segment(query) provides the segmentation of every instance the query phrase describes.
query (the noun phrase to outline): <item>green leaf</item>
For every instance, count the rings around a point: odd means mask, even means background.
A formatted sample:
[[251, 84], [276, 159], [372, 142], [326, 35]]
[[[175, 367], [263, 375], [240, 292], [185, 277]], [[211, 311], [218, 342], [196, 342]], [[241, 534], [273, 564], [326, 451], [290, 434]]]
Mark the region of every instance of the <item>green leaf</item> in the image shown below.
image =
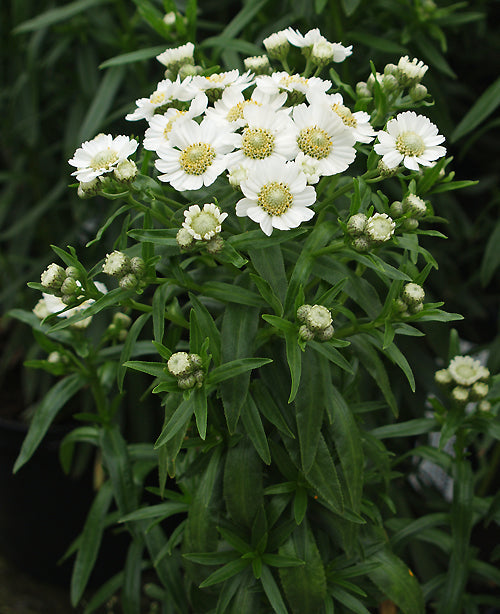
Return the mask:
[[488, 240], [481, 265], [481, 269], [480, 273], [483, 286], [486, 286], [491, 280], [496, 270], [500, 265], [500, 250], [498, 247], [500, 244], [500, 221], [498, 221]]
[[112, 214], [108, 216], [105, 222], [99, 229], [94, 239], [86, 243], [86, 247], [89, 247], [96, 243], [100, 241], [104, 233], [109, 227], [115, 219], [124, 213], [130, 210], [133, 207], [130, 205], [123, 205]]
[[[385, 548], [379, 550], [368, 558], [366, 562], [378, 562], [380, 566], [376, 569], [368, 572], [368, 575], [381, 592], [394, 602], [402, 610], [403, 614], [425, 614], [425, 608], [423, 596], [421, 588], [417, 580], [404, 562]], [[455, 613], [460, 610], [454, 610]]]
[[239, 573], [251, 564], [251, 560], [245, 560], [240, 558], [228, 563], [208, 576], [199, 586], [201, 588], [205, 588], [225, 581]]
[[369, 610], [363, 605], [361, 601], [351, 594], [337, 586], [335, 586], [330, 590], [330, 594], [338, 601], [345, 606], [352, 612], [356, 614], [371, 614]]
[[222, 250], [216, 254], [215, 253], [215, 258], [219, 261], [225, 263], [230, 264], [238, 268], [242, 268], [248, 261], [239, 254], [231, 245], [231, 244], [225, 241]]
[[[222, 363], [228, 363], [240, 359], [247, 359], [253, 355], [253, 346], [259, 320], [259, 310], [232, 303], [226, 307], [222, 323], [221, 341], [222, 349]], [[238, 422], [241, 409], [247, 393], [250, 381], [250, 372], [248, 370], [222, 383], [220, 387], [228, 429], [230, 433], [234, 432]], [[239, 286], [230, 286], [236, 290]]]
[[450, 141], [455, 142], [476, 128], [500, 106], [500, 77], [482, 93], [460, 122], [451, 135]]
[[13, 472], [16, 473], [31, 457], [37, 449], [53, 421], [59, 412], [64, 406], [87, 382], [80, 374], [76, 373], [66, 377], [58, 382], [49, 390], [36, 409], [27, 434], [24, 440], [17, 458], [14, 465]]
[[47, 27], [68, 19], [99, 4], [106, 4], [110, 0], [79, 0], [57, 8], [48, 10], [22, 23], [13, 30], [14, 34], [26, 33]]
[[368, 34], [366, 31], [359, 32], [357, 31], [349, 31], [349, 39], [355, 42], [359, 42], [369, 48], [377, 49], [391, 54], [397, 56], [401, 56], [407, 54], [408, 52], [407, 48], [387, 38]]
[[132, 474], [132, 468], [126, 442], [120, 432], [118, 426], [113, 425], [103, 427], [100, 436], [100, 445], [103, 456], [104, 465], [109, 475], [113, 490], [114, 497], [120, 514], [124, 515], [131, 512], [136, 509], [138, 500], [137, 493]]
[[221, 361], [221, 335], [208, 309], [199, 301], [195, 295], [190, 293], [189, 296], [192, 307], [195, 311], [199, 327], [209, 339], [209, 346], [215, 366], [220, 365]]
[[324, 501], [329, 509], [338, 514], [342, 515], [344, 511], [344, 504], [342, 492], [336, 469], [324, 438], [320, 435], [316, 456], [313, 464], [309, 472], [305, 477], [315, 491]]
[[259, 307], [263, 306], [263, 302], [260, 296], [254, 292], [246, 288], [222, 282], [213, 281], [205, 283], [200, 290], [200, 294], [206, 296], [217, 299], [225, 304], [232, 303], [243, 305], [249, 307]]
[[345, 14], [349, 17], [356, 11], [359, 6], [361, 2], [361, 0], [342, 0], [342, 3]]
[[267, 281], [270, 287], [282, 303], [284, 302], [288, 285], [284, 263], [280, 245], [276, 245], [261, 249], [251, 249], [248, 251], [252, 264], [260, 277]]
[[154, 447], [156, 449], [165, 444], [181, 431], [187, 424], [193, 414], [195, 409], [192, 393], [187, 399], [183, 399], [162, 429], [160, 435], [156, 441]]
[[301, 378], [302, 362], [302, 352], [298, 342], [297, 332], [295, 328], [292, 330], [285, 331], [286, 351], [287, 362], [289, 367], [291, 380], [291, 387], [288, 402], [289, 403], [293, 402], [298, 392]]
[[151, 315], [146, 313], [140, 315], [133, 324], [127, 334], [121, 354], [117, 371], [117, 382], [119, 391], [123, 393], [123, 384], [127, 368], [126, 363], [131, 356], [135, 346], [138, 336]]
[[283, 312], [283, 308], [281, 303], [273, 291], [269, 283], [257, 275], [251, 273], [250, 276], [253, 281], [257, 287], [260, 294], [263, 298], [279, 317]]
[[146, 373], [155, 377], [160, 378], [166, 378], [166, 367], [165, 363], [160, 362], [138, 361], [128, 361], [123, 364], [124, 367], [129, 368]]
[[154, 505], [149, 505], [127, 514], [119, 519], [120, 524], [132, 521], [145, 520], [154, 520], [159, 519], [164, 520], [174, 515], [187, 512], [189, 508], [188, 503], [178, 502], [174, 501], [174, 502], [170, 501]]
[[154, 335], [154, 340], [158, 343], [163, 343], [163, 338], [165, 326], [165, 307], [169, 294], [170, 289], [168, 284], [165, 283], [156, 288], [152, 302], [152, 311]]
[[207, 385], [215, 385], [227, 380], [234, 378], [243, 373], [257, 369], [273, 361], [272, 359], [266, 358], [241, 358], [223, 364], [215, 368], [208, 374], [207, 381]]
[[136, 51], [126, 53], [110, 58], [99, 65], [99, 68], [102, 69], [120, 65], [134, 63], [155, 57], [164, 51], [165, 51], [165, 44], [160, 46], [157, 46], [140, 49]]
[[74, 429], [63, 438], [59, 447], [59, 459], [64, 472], [69, 475], [71, 468], [75, 444], [84, 442], [92, 445], [97, 446], [99, 442], [98, 438], [99, 434], [97, 427], [91, 426], [83, 426]]
[[263, 314], [261, 319], [263, 319], [274, 327], [286, 333], [291, 333], [297, 336], [297, 326], [293, 323], [281, 317], [274, 315], [267, 314]]
[[197, 388], [192, 393], [194, 408], [194, 412], [198, 431], [201, 439], [205, 440], [206, 437], [208, 410], [206, 392], [204, 388]]
[[141, 614], [141, 578], [143, 562], [142, 557], [144, 546], [143, 541], [135, 540], [131, 542], [128, 551], [124, 571], [124, 581], [121, 598], [122, 602], [123, 614]]
[[296, 438], [282, 414], [280, 409], [273, 399], [269, 391], [261, 380], [257, 380], [253, 383], [252, 394], [255, 399], [259, 410], [276, 428], [289, 437], [293, 439]]
[[266, 434], [262, 422], [259, 411], [255, 402], [250, 393], [249, 393], [242, 408], [241, 419], [246, 432], [259, 456], [267, 465], [271, 465], [271, 457]]
[[102, 539], [105, 523], [105, 519], [112, 501], [113, 493], [111, 486], [111, 482], [105, 482], [97, 493], [86, 519], [81, 536], [79, 547], [74, 565], [71, 580], [70, 595], [72, 607], [76, 607], [80, 600], [88, 583], [90, 576], [96, 562]]
[[323, 420], [324, 406], [323, 402], [324, 394], [321, 378], [318, 377], [319, 368], [317, 356], [311, 349], [307, 348], [302, 361], [302, 384], [299, 388], [295, 400], [297, 430], [301, 457], [302, 469], [306, 474], [310, 471], [316, 456]]
[[289, 614], [282, 597], [280, 590], [271, 572], [268, 567], [264, 565], [262, 569], [262, 573], [260, 579], [265, 593], [273, 609], [276, 614]]
[[294, 229], [287, 231], [276, 231], [269, 237], [265, 235], [261, 230], [246, 231], [229, 237], [227, 242], [237, 249], [246, 249], [267, 248], [281, 243], [286, 241], [290, 241], [298, 237], [307, 231], [303, 229]]
[[325, 342], [318, 342], [313, 340], [308, 342], [308, 346], [312, 348], [316, 352], [326, 357], [329, 361], [338, 366], [349, 373], [354, 374], [353, 368], [350, 364], [335, 347], [327, 341]]

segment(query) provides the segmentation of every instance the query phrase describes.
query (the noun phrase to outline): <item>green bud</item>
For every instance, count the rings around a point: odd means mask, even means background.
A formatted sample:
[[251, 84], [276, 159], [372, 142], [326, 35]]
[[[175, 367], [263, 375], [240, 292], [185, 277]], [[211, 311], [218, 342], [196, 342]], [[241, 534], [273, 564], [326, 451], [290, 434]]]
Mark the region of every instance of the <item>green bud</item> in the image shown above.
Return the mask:
[[306, 325], [302, 325], [299, 329], [299, 338], [305, 341], [309, 341], [315, 338], [315, 333], [309, 329]]
[[60, 290], [63, 295], [75, 295], [81, 290], [75, 279], [71, 277], [67, 277], [61, 286]]
[[137, 286], [139, 282], [138, 278], [133, 273], [129, 273], [125, 275], [119, 280], [119, 286], [123, 289], [128, 290], [135, 289]]

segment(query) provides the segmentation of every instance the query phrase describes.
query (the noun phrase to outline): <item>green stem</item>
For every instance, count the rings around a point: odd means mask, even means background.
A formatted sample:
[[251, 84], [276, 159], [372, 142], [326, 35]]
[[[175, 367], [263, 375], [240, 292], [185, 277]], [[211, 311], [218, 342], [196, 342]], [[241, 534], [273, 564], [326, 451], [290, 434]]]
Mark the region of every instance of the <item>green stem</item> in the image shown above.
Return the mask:
[[335, 252], [340, 251], [346, 246], [345, 241], [342, 237], [342, 239], [338, 239], [334, 241], [327, 246], [316, 251], [311, 255], [314, 257], [319, 257], [331, 253]]
[[[330, 195], [328, 199], [316, 207], [316, 211], [322, 210], [329, 206], [330, 203], [334, 201], [341, 196], [347, 193], [353, 189], [354, 178], [350, 182], [338, 188]], [[377, 168], [366, 172], [360, 177], [367, 182], [371, 182], [376, 179], [378, 181], [382, 179]]]
[[129, 203], [136, 209], [144, 213], [148, 213], [163, 225], [163, 226], [168, 227], [171, 225], [170, 220], [163, 215], [159, 212], [154, 210], [152, 207], [148, 207], [138, 201], [132, 196], [129, 193], [128, 199]]
[[477, 489], [477, 493], [478, 497], [483, 497], [487, 494], [492, 483], [496, 477], [498, 473], [498, 468], [500, 464], [500, 442], [497, 441], [494, 448], [489, 464], [488, 472]]

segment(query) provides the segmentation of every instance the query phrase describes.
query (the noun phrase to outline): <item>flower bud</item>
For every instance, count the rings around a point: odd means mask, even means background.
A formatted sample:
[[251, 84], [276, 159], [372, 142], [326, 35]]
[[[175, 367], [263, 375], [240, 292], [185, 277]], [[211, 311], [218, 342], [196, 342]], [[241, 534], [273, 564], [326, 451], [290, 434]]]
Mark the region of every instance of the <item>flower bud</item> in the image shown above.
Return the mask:
[[311, 305], [307, 304], [303, 304], [297, 309], [296, 316], [298, 320], [302, 322], [306, 322], [307, 317], [311, 309]]
[[334, 331], [332, 324], [324, 329], [316, 332], [315, 334], [317, 339], [320, 341], [326, 341], [330, 340], [333, 337]]
[[121, 312], [118, 312], [113, 315], [112, 321], [115, 326], [121, 329], [125, 329], [129, 328], [132, 322], [132, 319], [127, 315]]
[[406, 314], [404, 313], [407, 312], [408, 305], [400, 298], [394, 300], [394, 309], [398, 312], [402, 314]]
[[390, 206], [390, 213], [393, 218], [398, 218], [402, 216], [403, 214], [403, 204], [399, 201], [394, 201]]
[[402, 203], [403, 210], [405, 213], [409, 213], [414, 217], [419, 218], [424, 216], [427, 212], [427, 208], [424, 200], [418, 196], [414, 194], [408, 194], [404, 199]]
[[413, 102], [417, 102], [422, 100], [426, 98], [428, 92], [427, 88], [423, 85], [419, 83], [413, 85], [409, 90], [409, 95]]
[[103, 272], [111, 276], [119, 278], [122, 277], [130, 271], [130, 259], [127, 255], [120, 251], [116, 250], [106, 256], [105, 262], [103, 266]]
[[64, 362], [63, 357], [60, 352], [56, 351], [51, 351], [47, 357], [47, 362], [48, 362], [52, 364], [59, 364]]
[[130, 266], [131, 272], [135, 274], [136, 276], [140, 278], [144, 275], [145, 269], [145, 264], [144, 260], [140, 257], [137, 256], [130, 259]]
[[65, 272], [66, 276], [74, 279], [77, 280], [79, 279], [80, 273], [77, 267], [72, 266], [68, 266], [65, 270]]
[[181, 249], [186, 249], [190, 247], [194, 242], [194, 238], [188, 230], [182, 227], [181, 227], [177, 233], [176, 238], [177, 243]]
[[377, 165], [377, 169], [382, 177], [387, 178], [394, 176], [399, 172], [399, 165], [398, 165], [394, 167], [390, 168], [381, 160], [380, 159]]
[[407, 283], [404, 287], [402, 294], [402, 297], [408, 306], [413, 307], [423, 302], [425, 297], [425, 293], [423, 287], [415, 283]]
[[366, 82], [362, 81], [361, 81], [356, 84], [356, 93], [359, 97], [364, 98], [371, 98], [372, 96], [372, 92], [371, 90], [368, 86]]
[[185, 377], [179, 377], [177, 381], [178, 387], [185, 390], [193, 388], [197, 383], [196, 377], [193, 375], [189, 375]]
[[61, 287], [66, 278], [66, 274], [64, 269], [56, 263], [51, 263], [45, 270], [41, 275], [41, 284], [45, 289], [50, 290], [60, 290]]
[[484, 382], [479, 381], [474, 383], [470, 391], [471, 399], [476, 400], [480, 400], [487, 396], [489, 389], [489, 385]]
[[200, 67], [194, 65], [186, 64], [182, 66], [181, 66], [178, 72], [178, 75], [181, 81], [187, 77], [199, 75], [200, 71]]
[[361, 236], [354, 238], [352, 242], [352, 246], [356, 251], [361, 253], [369, 251], [371, 244], [367, 237], [363, 236]]
[[63, 294], [61, 297], [61, 301], [66, 305], [70, 306], [77, 302], [77, 297], [73, 294]]
[[80, 182], [77, 190], [77, 194], [79, 198], [83, 199], [87, 199], [97, 195], [99, 193], [100, 185], [100, 181], [97, 177], [88, 182]]
[[217, 235], [206, 242], [206, 250], [212, 254], [216, 254], [223, 250], [224, 244], [224, 239], [218, 235]]
[[266, 75], [271, 73], [271, 67], [269, 61], [268, 55], [262, 55], [260, 56], [254, 56], [248, 57], [244, 59], [244, 66], [246, 70], [250, 70], [252, 72], [256, 75]]
[[192, 370], [192, 366], [191, 362], [189, 358], [189, 354], [185, 352], [176, 352], [171, 355], [167, 362], [167, 369], [173, 376], [178, 377], [183, 377], [189, 374]]
[[81, 289], [76, 280], [71, 277], [67, 277], [61, 286], [60, 290], [63, 295], [76, 295]]
[[477, 408], [478, 410], [483, 412], [487, 412], [491, 411], [491, 407], [492, 407], [490, 402], [486, 400], [482, 400], [478, 403]]
[[122, 289], [127, 290], [131, 290], [136, 288], [139, 282], [139, 281], [136, 275], [132, 273], [128, 273], [122, 277], [119, 281], [119, 285]]
[[349, 218], [347, 225], [347, 229], [348, 233], [352, 236], [359, 236], [363, 234], [365, 230], [368, 219], [364, 213], [357, 213]]
[[305, 322], [307, 326], [311, 331], [316, 332], [322, 330], [329, 327], [332, 323], [332, 319], [330, 311], [325, 307], [321, 305], [313, 305], [310, 309], [305, 319]]
[[302, 325], [299, 329], [299, 338], [305, 341], [309, 341], [314, 339], [315, 335], [315, 333], [309, 329], [306, 325]]
[[460, 386], [456, 386], [451, 392], [451, 397], [456, 403], [463, 404], [467, 403], [469, 399], [469, 391], [467, 388]]
[[442, 369], [440, 370], [439, 370], [435, 373], [434, 378], [437, 384], [441, 386], [446, 386], [450, 385], [453, 381], [453, 379], [451, 375], [448, 370], [449, 369]]
[[389, 63], [385, 65], [384, 70], [384, 75], [393, 75], [397, 74], [398, 69], [397, 65], [396, 65], [392, 63]]
[[386, 92], [391, 92], [395, 91], [399, 88], [399, 84], [397, 78], [392, 74], [384, 74], [381, 79], [381, 83], [382, 89]]
[[124, 183], [128, 183], [132, 181], [136, 176], [138, 171], [135, 162], [131, 160], [126, 159], [119, 163], [113, 172], [115, 179], [120, 182]]
[[395, 222], [385, 213], [376, 213], [368, 220], [365, 231], [368, 238], [375, 243], [382, 243], [390, 240], [394, 233], [395, 227]]
[[268, 37], [263, 40], [263, 44], [270, 58], [274, 59], [281, 60], [285, 59], [288, 53], [290, 46], [286, 34], [283, 30], [272, 34]]
[[404, 220], [403, 225], [403, 229], [409, 231], [413, 231], [417, 229], [419, 225], [419, 223], [417, 219], [413, 218], [409, 218]]
[[455, 382], [461, 386], [471, 386], [476, 382], [485, 379], [489, 376], [489, 370], [481, 365], [479, 361], [469, 356], [455, 356], [451, 361], [448, 369]]

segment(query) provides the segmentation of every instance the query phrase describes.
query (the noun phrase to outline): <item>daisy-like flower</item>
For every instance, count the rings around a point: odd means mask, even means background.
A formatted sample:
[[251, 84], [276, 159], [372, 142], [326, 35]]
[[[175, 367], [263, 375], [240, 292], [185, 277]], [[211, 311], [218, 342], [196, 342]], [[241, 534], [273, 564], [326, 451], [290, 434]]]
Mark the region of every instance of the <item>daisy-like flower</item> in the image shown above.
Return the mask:
[[185, 220], [182, 225], [194, 239], [207, 241], [211, 239], [217, 234], [221, 232], [221, 224], [227, 218], [227, 213], [222, 213], [219, 208], [214, 203], [204, 204], [203, 209], [196, 205], [190, 206], [184, 213]]
[[269, 105], [272, 109], [277, 110], [282, 108], [288, 96], [284, 93], [276, 96], [269, 96], [257, 89], [254, 90], [250, 99], [246, 99], [239, 88], [228, 87], [223, 93], [221, 99], [215, 102], [213, 107], [206, 109], [206, 116], [217, 121], [229, 122], [234, 127], [244, 127], [247, 123], [243, 112], [246, 106], [261, 106], [265, 104]]
[[174, 82], [169, 79], [165, 79], [159, 82], [155, 91], [151, 94], [149, 98], [141, 98], [136, 101], [137, 108], [134, 112], [126, 115], [125, 120], [134, 121], [142, 119], [150, 120], [157, 112], [167, 106], [177, 102], [184, 102], [192, 100], [199, 91], [192, 85], [192, 77], [187, 77], [181, 81], [178, 77]]
[[199, 124], [191, 119], [182, 119], [175, 122], [166, 145], [158, 150], [159, 159], [155, 163], [156, 167], [162, 174], [157, 177], [161, 181], [168, 182], [178, 191], [200, 189], [203, 185], [210, 186], [222, 172], [226, 170], [227, 162], [226, 155], [234, 149], [236, 142], [236, 136], [229, 129], [223, 130], [221, 124], [205, 119]]
[[295, 162], [287, 162], [277, 159], [272, 159], [257, 173], [252, 173], [249, 178], [241, 183], [240, 188], [245, 196], [236, 205], [236, 214], [240, 217], [246, 216], [258, 223], [265, 234], [270, 236], [274, 228], [285, 230], [297, 227], [304, 221], [309, 221], [314, 215], [314, 211], [308, 208], [316, 201], [316, 193], [313, 187], [307, 185], [306, 177]]
[[415, 58], [410, 61], [409, 56], [400, 57], [397, 67], [396, 74], [397, 79], [402, 85], [407, 86], [418, 83], [423, 77], [428, 69], [427, 65]]
[[384, 213], [376, 213], [367, 220], [364, 232], [369, 239], [375, 243], [382, 243], [390, 240], [394, 233], [395, 227], [395, 223], [390, 216]]
[[186, 64], [194, 65], [194, 43], [189, 42], [176, 48], [169, 48], [155, 58], [168, 69], [175, 71], [179, 69], [182, 66]]
[[72, 159], [69, 160], [69, 164], [78, 168], [72, 174], [78, 181], [86, 183], [91, 181], [105, 174], [112, 172], [119, 164], [125, 160], [136, 151], [138, 145], [137, 141], [126, 136], [121, 135], [114, 138], [108, 134], [100, 134], [93, 139], [85, 142], [77, 149]]
[[490, 374], [489, 370], [478, 361], [470, 356], [455, 356], [451, 361], [448, 367], [448, 371], [456, 383], [462, 386], [470, 386], [480, 380], [488, 379]]
[[368, 143], [372, 141], [377, 135], [377, 131], [374, 130], [370, 123], [370, 118], [369, 114], [363, 111], [352, 112], [344, 103], [342, 95], [339, 92], [334, 94], [315, 95], [313, 94], [308, 96], [308, 101], [312, 104], [316, 103], [328, 105], [342, 120], [345, 126], [351, 130], [357, 142]]
[[382, 156], [382, 162], [389, 168], [395, 168], [402, 162], [407, 169], [414, 170], [419, 170], [419, 165], [426, 166], [431, 166], [435, 160], [445, 155], [447, 149], [439, 144], [444, 141], [444, 136], [438, 134], [438, 129], [427, 117], [417, 114], [413, 111], [405, 111], [389, 121], [386, 127], [386, 131], [379, 131], [378, 136], [379, 143], [375, 144], [374, 148], [377, 153]]
[[295, 46], [303, 49], [310, 48], [312, 58], [315, 54], [318, 58], [327, 56], [333, 61], [337, 63], [343, 61], [352, 54], [352, 46], [346, 47], [339, 43], [331, 43], [321, 34], [318, 28], [310, 30], [304, 35], [290, 27], [285, 30], [289, 43]]
[[304, 154], [318, 162], [318, 171], [320, 175], [333, 175], [345, 171], [354, 160], [356, 153], [354, 148], [355, 138], [352, 132], [346, 128], [340, 117], [324, 105], [316, 104], [309, 106], [302, 104], [295, 107], [293, 111], [293, 118], [298, 130], [296, 141], [299, 148]]
[[261, 106], [246, 106], [243, 110], [243, 117], [247, 124], [242, 133], [235, 135], [238, 150], [228, 155], [228, 170], [241, 165], [248, 166], [250, 170], [256, 170], [261, 168], [271, 160], [277, 158], [284, 160], [293, 159], [298, 152], [295, 140], [295, 126], [287, 111], [275, 111], [272, 106], [265, 105]]
[[313, 77], [305, 78], [298, 74], [291, 75], [284, 71], [279, 72], [275, 72], [270, 75], [259, 75], [256, 79], [256, 87], [268, 95], [274, 95], [284, 91], [290, 94], [298, 93], [304, 96], [311, 93], [325, 93], [330, 89], [332, 85], [331, 81], [325, 80], [318, 77]]
[[216, 100], [220, 98], [224, 90], [229, 87], [238, 88], [241, 92], [253, 83], [254, 76], [249, 70], [241, 75], [237, 69], [234, 69], [226, 72], [212, 74], [208, 76], [197, 75], [192, 78], [192, 86], [199, 91], [205, 92], [208, 96], [210, 100]]
[[295, 162], [306, 176], [308, 184], [315, 184], [319, 181], [320, 177], [319, 168], [319, 160], [317, 160], [308, 156], [301, 151], [300, 150], [295, 159]]
[[318, 42], [322, 42], [327, 40], [322, 34], [321, 36], [320, 30], [317, 28], [310, 30], [304, 35], [301, 34], [300, 31], [289, 27], [285, 31], [289, 43], [296, 47], [304, 48], [305, 47], [311, 47], [314, 43]]
[[169, 138], [169, 135], [175, 122], [180, 118], [191, 119], [199, 116], [203, 114], [208, 104], [208, 99], [206, 95], [201, 92], [191, 102], [188, 110], [184, 111], [173, 108], [168, 109], [163, 115], [155, 115], [149, 121], [149, 127], [146, 131], [143, 143], [144, 148], [148, 150], [155, 151], [165, 145]]

